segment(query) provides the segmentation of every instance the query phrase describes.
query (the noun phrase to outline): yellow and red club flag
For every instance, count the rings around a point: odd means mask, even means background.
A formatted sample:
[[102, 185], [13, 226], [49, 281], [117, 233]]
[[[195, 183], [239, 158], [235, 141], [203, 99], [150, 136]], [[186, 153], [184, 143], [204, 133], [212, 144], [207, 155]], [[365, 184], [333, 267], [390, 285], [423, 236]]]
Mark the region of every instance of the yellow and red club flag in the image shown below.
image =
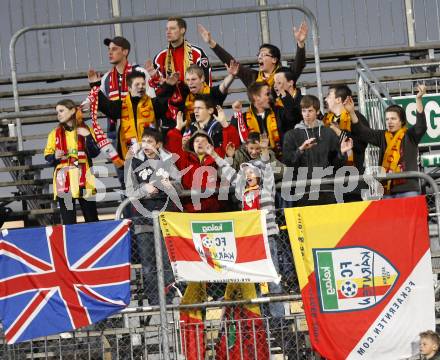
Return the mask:
[[208, 214], [164, 212], [160, 214], [160, 222], [168, 253], [175, 277], [177, 281], [210, 282], [278, 282], [279, 278], [272, 261], [268, 243], [266, 219], [266, 211], [255, 210], [220, 213], [206, 213]]
[[420, 332], [429, 329], [435, 330], [434, 294], [425, 198], [420, 197], [286, 209], [285, 214], [312, 345], [315, 350], [328, 360], [351, 359], [402, 359], [412, 356]]

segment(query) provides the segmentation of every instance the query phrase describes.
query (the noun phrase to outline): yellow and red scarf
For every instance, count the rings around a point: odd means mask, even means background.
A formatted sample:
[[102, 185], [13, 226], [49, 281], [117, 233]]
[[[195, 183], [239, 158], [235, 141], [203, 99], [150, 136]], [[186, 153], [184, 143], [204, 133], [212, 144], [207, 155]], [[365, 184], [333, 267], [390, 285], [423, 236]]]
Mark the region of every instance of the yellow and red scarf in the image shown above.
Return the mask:
[[[401, 154], [401, 150], [402, 142], [406, 133], [407, 129], [406, 127], [402, 127], [401, 129], [394, 134], [388, 131], [385, 132], [385, 137], [387, 145], [384, 155], [382, 163], [382, 167], [384, 168], [386, 173], [396, 173], [401, 172], [401, 168], [399, 167], [399, 163]], [[385, 190], [385, 194], [390, 194], [392, 182], [392, 180], [387, 180], [384, 186]]]
[[[186, 40], [184, 40], [184, 45], [183, 43], [184, 51], [184, 55], [183, 64], [184, 74], [179, 75], [184, 79], [185, 77], [186, 71], [189, 66], [193, 63], [193, 59], [192, 48], [191, 44]], [[172, 46], [173, 45], [169, 44], [167, 54], [165, 60], [165, 74], [168, 76], [175, 72], [175, 67], [174, 60], [172, 52]]]
[[[194, 111], [194, 107], [195, 95], [190, 92], [186, 98], [185, 102], [186, 116], [186, 127], [190, 127], [189, 126], [191, 122], [191, 115], [192, 115]], [[199, 94], [204, 94], [209, 95], [211, 91], [211, 88], [205, 83], [204, 82], [202, 88]]]
[[[281, 97], [277, 97], [275, 100], [275, 106], [278, 107], [284, 108], [284, 105], [281, 99]], [[297, 94], [297, 90], [298, 89], [294, 88], [294, 92], [292, 96], [292, 98], [295, 98]]]
[[[179, 110], [176, 104], [182, 103], [182, 95], [179, 86], [176, 86], [174, 91], [168, 102], [168, 108], [169, 116], [175, 119]], [[193, 58], [192, 47], [190, 43], [186, 40], [184, 40], [183, 47], [184, 54], [183, 59], [183, 74], [180, 74], [180, 78], [181, 80], [185, 78], [186, 71], [189, 66], [193, 63]], [[176, 72], [176, 68], [174, 62], [174, 60], [171, 43], [170, 42], [167, 52], [165, 60], [164, 68], [166, 76], [168, 76]]]
[[116, 100], [124, 100], [128, 93], [128, 85], [126, 79], [128, 74], [132, 72], [132, 65], [127, 62], [124, 69], [122, 76], [122, 81], [119, 89], [119, 74], [115, 66], [109, 74], [109, 99], [113, 101]]
[[[57, 193], [68, 193], [71, 189], [71, 183], [75, 183], [78, 182], [79, 188], [85, 188], [86, 184], [87, 158], [85, 151], [85, 141], [84, 137], [76, 134], [76, 129], [73, 130], [76, 136], [76, 148], [68, 148], [66, 139], [65, 128], [61, 125], [55, 129], [55, 149], [62, 151], [65, 155], [60, 160], [60, 168], [63, 169], [78, 169], [79, 175], [79, 179], [75, 179], [71, 178], [72, 175], [70, 171], [63, 170], [62, 174], [58, 171], [56, 175], [56, 189]], [[82, 125], [81, 126], [88, 128]]]
[[[280, 153], [281, 149], [281, 141], [277, 123], [275, 114], [272, 109], [271, 109], [265, 119], [268, 134], [269, 142], [271, 148], [276, 154]], [[253, 108], [249, 108], [249, 109], [246, 113], [246, 122], [249, 132], [255, 132], [262, 133], [262, 129], [260, 129], [257, 118], [252, 109]]]
[[[351, 118], [349, 113], [344, 109], [341, 113], [339, 119], [339, 128], [344, 131], [351, 132]], [[322, 120], [325, 126], [329, 127], [336, 117], [336, 115], [332, 112], [327, 112]], [[347, 160], [346, 165], [353, 165], [354, 161], [354, 159], [353, 152], [351, 151], [348, 156]]]
[[273, 88], [274, 82], [274, 76], [278, 70], [280, 66], [278, 65], [277, 65], [272, 72], [268, 77], [266, 77], [263, 71], [259, 71], [258, 73], [257, 80], [256, 78], [255, 82], [267, 82], [270, 87]]
[[[351, 132], [351, 118], [349, 113], [344, 109], [341, 113], [340, 117], [339, 118], [339, 128], [342, 130], [346, 131]], [[327, 113], [326, 113], [322, 121], [326, 127], [329, 127], [331, 123], [332, 123], [336, 116], [333, 112], [329, 112]]]
[[136, 110], [137, 111], [136, 124], [134, 118], [133, 107], [130, 96], [126, 97], [122, 104], [121, 120], [119, 134], [119, 139], [122, 153], [124, 160], [129, 146], [132, 141], [141, 142], [142, 138], [143, 128], [148, 127], [155, 126], [155, 115], [153, 105], [151, 100], [152, 99], [145, 95], [141, 99]]

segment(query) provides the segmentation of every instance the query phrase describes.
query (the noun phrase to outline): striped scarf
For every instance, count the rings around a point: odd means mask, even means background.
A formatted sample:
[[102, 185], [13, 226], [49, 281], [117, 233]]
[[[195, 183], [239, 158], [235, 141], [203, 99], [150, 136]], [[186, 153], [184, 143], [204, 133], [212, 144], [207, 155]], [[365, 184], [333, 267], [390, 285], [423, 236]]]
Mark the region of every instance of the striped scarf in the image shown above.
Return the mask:
[[[399, 165], [400, 158], [401, 154], [401, 148], [402, 142], [406, 133], [407, 129], [406, 127], [402, 127], [401, 129], [394, 134], [388, 131], [385, 132], [385, 136], [387, 145], [384, 155], [382, 163], [382, 167], [385, 169], [386, 173], [397, 173], [402, 171]], [[387, 180], [384, 186], [385, 194], [390, 194], [391, 190], [392, 180]]]
[[[186, 69], [193, 63], [193, 59], [192, 48], [191, 44], [186, 40], [184, 40], [184, 45], [183, 43], [184, 49], [184, 74], [182, 74], [184, 79], [186, 73]], [[172, 48], [171, 44], [169, 44], [167, 53], [165, 61], [165, 72], [167, 76], [169, 76], [173, 73], [175, 72], [175, 66], [172, 52]]]
[[[341, 113], [339, 117], [339, 126], [340, 130], [344, 131], [351, 132], [351, 118], [349, 113], [344, 109]], [[337, 119], [336, 115], [332, 112], [327, 112], [322, 120], [325, 126], [329, 127], [336, 117]], [[352, 165], [354, 162], [353, 152], [351, 150], [350, 152], [347, 159], [346, 165]]]
[[[191, 122], [191, 116], [194, 112], [194, 107], [195, 95], [190, 92], [186, 98], [185, 102], [186, 116], [186, 127], [190, 127], [189, 126]], [[204, 82], [202, 88], [199, 94], [204, 94], [209, 95], [211, 91], [211, 88], [205, 83]]]
[[[349, 113], [344, 109], [341, 113], [340, 117], [339, 118], [339, 128], [342, 130], [346, 131], [351, 132], [351, 118]], [[335, 113], [329, 112], [327, 112], [322, 121], [327, 128], [333, 122], [336, 117]]]
[[263, 71], [259, 71], [258, 74], [257, 79], [254, 81], [257, 82], [267, 82], [270, 87], [273, 88], [274, 82], [274, 76], [280, 67], [278, 64], [268, 77], [266, 77]]
[[237, 119], [237, 123], [238, 131], [241, 143], [245, 143], [247, 141], [249, 133], [249, 130], [243, 117], [243, 113], [240, 111], [234, 113], [234, 117]]
[[132, 65], [127, 62], [124, 69], [122, 76], [122, 81], [119, 89], [119, 74], [115, 66], [109, 74], [109, 99], [113, 101], [114, 100], [123, 100], [127, 96], [128, 92], [128, 85], [126, 79], [127, 75], [132, 72]]
[[96, 137], [97, 144], [101, 151], [106, 154], [107, 158], [111, 159], [114, 165], [119, 168], [123, 166], [124, 164], [123, 160], [119, 156], [112, 144], [108, 139], [102, 128], [98, 122], [97, 118], [98, 106], [98, 96], [99, 88], [100, 87], [96, 86], [91, 89], [89, 93], [88, 98], [90, 102], [90, 112], [92, 121], [92, 125], [94, 133]]
[[[183, 99], [179, 86], [176, 86], [174, 91], [168, 102], [168, 113], [171, 118], [176, 119], [179, 109], [176, 104], [180, 104]], [[192, 45], [185, 39], [183, 45], [184, 49], [183, 70], [184, 68], [183, 74], [180, 74], [180, 78], [185, 78], [186, 70], [193, 62]], [[170, 76], [171, 74], [175, 72], [175, 67], [171, 44], [169, 44], [167, 54], [165, 60], [165, 72], [166, 76]]]
[[[266, 122], [266, 126], [269, 139], [270, 147], [278, 156], [281, 152], [281, 141], [277, 123], [275, 114], [272, 109], [270, 111], [264, 120]], [[257, 118], [251, 107], [246, 114], [246, 120], [247, 126], [250, 132], [254, 132], [263, 133], [265, 129], [260, 129]]]
[[[64, 154], [60, 161], [60, 165], [62, 165], [62, 170], [56, 174], [56, 187], [57, 193], [66, 193], [70, 191], [71, 183], [75, 183], [77, 179], [70, 178], [78, 173], [79, 181], [78, 185], [80, 188], [84, 188], [86, 184], [86, 168], [87, 158], [85, 152], [85, 140], [83, 136], [77, 135], [76, 128], [74, 130], [76, 137], [76, 148], [68, 148], [67, 145], [65, 130], [64, 126], [60, 125], [55, 129], [55, 140], [56, 138], [55, 146], [56, 150], [61, 150]], [[70, 169], [79, 171], [72, 175]], [[88, 128], [83, 125], [79, 125], [86, 128]]]

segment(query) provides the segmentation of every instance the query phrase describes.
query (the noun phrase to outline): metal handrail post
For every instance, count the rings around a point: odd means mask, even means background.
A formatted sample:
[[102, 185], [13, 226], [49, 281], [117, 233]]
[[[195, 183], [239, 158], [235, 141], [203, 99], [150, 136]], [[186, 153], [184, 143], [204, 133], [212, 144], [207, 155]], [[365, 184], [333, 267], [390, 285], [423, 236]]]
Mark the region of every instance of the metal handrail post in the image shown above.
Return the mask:
[[360, 78], [362, 78], [362, 82], [368, 84], [369, 88], [370, 86], [371, 91], [377, 98], [384, 107], [387, 107], [388, 105], [383, 98], [382, 94], [378, 91], [375, 85], [371, 81], [365, 74], [363, 70], [364, 69], [356, 68], [357, 73]]
[[121, 203], [116, 210], [115, 217], [116, 220], [118, 220], [122, 218], [124, 208], [128, 205], [130, 204], [132, 199], [128, 198], [125, 198]]
[[380, 81], [377, 77], [371, 70], [370, 68], [361, 57], [359, 60], [358, 58], [358, 63], [361, 64], [361, 65], [363, 69], [369, 76], [374, 82], [376, 86], [378, 86], [384, 95], [386, 97], [390, 100], [392, 100], [392, 99], [387, 89], [383, 86], [382, 85]]
[[[365, 63], [363, 59], [358, 59], [357, 63], [361, 67], [357, 66], [356, 69], [357, 73], [364, 78], [365, 82], [367, 82], [373, 92], [380, 101], [385, 108], [389, 105], [382, 97], [386, 97], [391, 104], [393, 100], [387, 89], [382, 85], [377, 77], [373, 73], [366, 63]], [[364, 74], [367, 73], [368, 77]], [[378, 89], [383, 93], [381, 94]]]
[[[286, 4], [275, 5], [242, 7], [214, 10], [208, 10], [179, 13], [173, 13], [158, 15], [150, 15], [114, 18], [89, 21], [77, 21], [61, 24], [48, 24], [36, 25], [25, 27], [15, 32], [10, 41], [9, 50], [11, 77], [14, 100], [14, 107], [16, 112], [20, 111], [17, 76], [16, 69], [16, 57], [15, 48], [18, 38], [25, 33], [30, 31], [71, 28], [87, 26], [96, 26], [129, 23], [165, 20], [171, 17], [191, 18], [207, 16], [216, 16], [257, 12], [258, 13], [270, 11], [291, 10], [297, 10], [303, 12], [312, 26], [312, 36], [317, 80], [318, 96], [320, 100], [321, 107], [323, 108], [323, 97], [320, 66], [319, 45], [318, 27], [316, 18], [311, 11], [306, 6]], [[23, 150], [23, 139], [21, 125], [21, 118], [16, 118], [18, 150]]]
[[358, 90], [358, 106], [362, 114], [366, 114], [366, 94], [364, 86], [365, 86], [364, 81], [361, 70], [356, 72], [358, 78], [357, 82]]
[[158, 291], [159, 299], [161, 328], [163, 357], [165, 360], [169, 360], [169, 346], [167, 330], [167, 314], [165, 293], [164, 272], [162, 252], [161, 233], [159, 222], [159, 212], [154, 210], [153, 215], [154, 239], [155, 256], [156, 262], [157, 275]]
[[317, 20], [313, 13], [308, 8], [304, 7], [304, 12], [307, 17], [312, 24], [312, 36], [314, 52], [315, 70], [317, 83], [318, 95], [321, 110], [324, 111], [325, 107], [324, 106], [324, 100], [322, 87], [321, 74], [320, 62], [319, 47], [319, 33]]

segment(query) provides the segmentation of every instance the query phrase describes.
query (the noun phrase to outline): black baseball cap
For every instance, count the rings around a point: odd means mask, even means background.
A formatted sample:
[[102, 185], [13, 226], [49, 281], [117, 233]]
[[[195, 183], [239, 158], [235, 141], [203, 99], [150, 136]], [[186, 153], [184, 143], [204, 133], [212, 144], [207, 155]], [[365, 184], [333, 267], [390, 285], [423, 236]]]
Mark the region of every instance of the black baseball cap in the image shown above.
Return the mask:
[[119, 36], [117, 36], [112, 39], [108, 38], [104, 39], [103, 43], [107, 46], [111, 45], [110, 44], [110, 43], [114, 43], [115, 45], [119, 46], [124, 49], [126, 49], [130, 51], [130, 43], [126, 38]]

